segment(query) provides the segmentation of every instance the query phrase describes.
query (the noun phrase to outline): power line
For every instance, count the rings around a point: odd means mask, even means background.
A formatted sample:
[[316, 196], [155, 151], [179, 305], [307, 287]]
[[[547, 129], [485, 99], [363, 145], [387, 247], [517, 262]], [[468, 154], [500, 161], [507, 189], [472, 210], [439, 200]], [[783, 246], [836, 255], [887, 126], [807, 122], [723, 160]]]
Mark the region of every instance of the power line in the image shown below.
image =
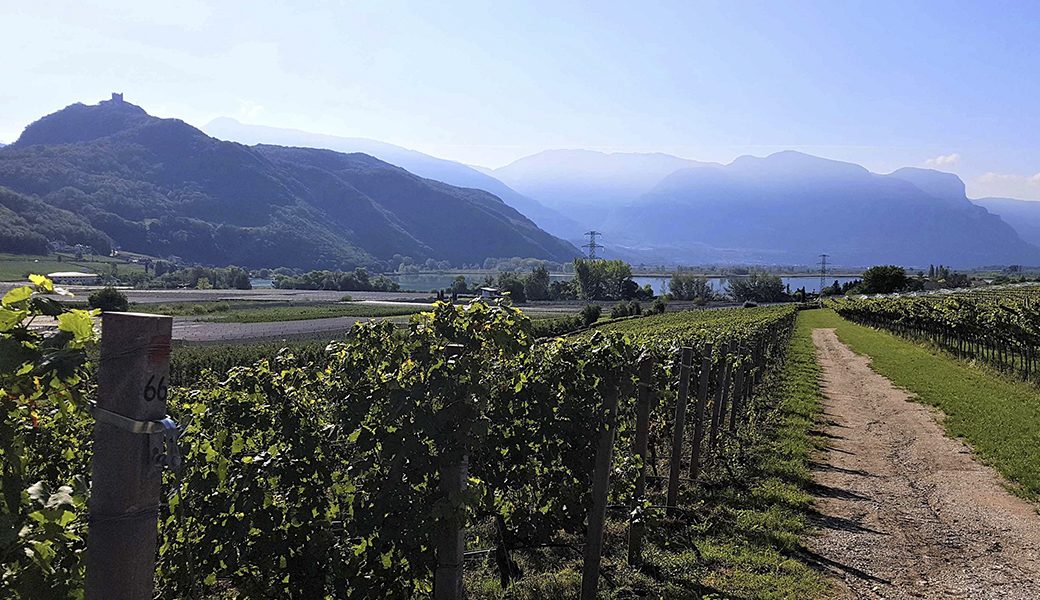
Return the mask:
[[588, 249], [588, 259], [596, 259], [597, 257], [596, 251], [604, 247], [596, 242], [597, 236], [603, 235], [602, 233], [594, 230], [590, 230], [583, 235], [588, 236], [589, 242], [581, 246]]

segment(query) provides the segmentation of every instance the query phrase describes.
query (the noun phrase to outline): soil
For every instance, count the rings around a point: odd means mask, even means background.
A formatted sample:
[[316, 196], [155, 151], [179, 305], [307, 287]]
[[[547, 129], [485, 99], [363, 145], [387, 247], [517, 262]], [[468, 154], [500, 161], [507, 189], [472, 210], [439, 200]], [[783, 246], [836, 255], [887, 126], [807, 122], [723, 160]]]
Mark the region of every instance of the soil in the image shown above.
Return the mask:
[[824, 414], [819, 432], [829, 445], [814, 465], [817, 534], [806, 542], [809, 555], [818, 565], [834, 574], [839, 583], [838, 598], [919, 598], [1040, 599], [1040, 518], [1034, 505], [1009, 493], [1002, 478], [991, 468], [980, 463], [963, 443], [945, 436], [939, 421], [942, 414], [912, 400], [909, 394], [869, 368], [869, 358], [857, 355], [839, 340], [832, 329], [816, 329], [812, 336], [823, 372]]

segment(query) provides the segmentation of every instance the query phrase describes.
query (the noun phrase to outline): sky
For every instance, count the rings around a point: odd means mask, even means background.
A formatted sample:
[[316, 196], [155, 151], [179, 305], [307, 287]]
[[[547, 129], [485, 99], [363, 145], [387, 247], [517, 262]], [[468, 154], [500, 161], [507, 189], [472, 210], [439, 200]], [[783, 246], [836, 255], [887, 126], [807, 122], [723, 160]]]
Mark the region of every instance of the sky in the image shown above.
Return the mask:
[[931, 167], [961, 175], [971, 197], [1006, 196], [1040, 200], [1040, 3], [1031, 0], [857, 1], [548, 1], [221, 1], [0, 0], [0, 142], [13, 142], [28, 123], [74, 102], [95, 103], [116, 91], [153, 114], [202, 126], [220, 115], [250, 123], [386, 141], [445, 158], [493, 168], [545, 149], [584, 148], [615, 152], [664, 152], [698, 160], [727, 162], [742, 154], [764, 155], [787, 148], [861, 164], [878, 173], [906, 166]]

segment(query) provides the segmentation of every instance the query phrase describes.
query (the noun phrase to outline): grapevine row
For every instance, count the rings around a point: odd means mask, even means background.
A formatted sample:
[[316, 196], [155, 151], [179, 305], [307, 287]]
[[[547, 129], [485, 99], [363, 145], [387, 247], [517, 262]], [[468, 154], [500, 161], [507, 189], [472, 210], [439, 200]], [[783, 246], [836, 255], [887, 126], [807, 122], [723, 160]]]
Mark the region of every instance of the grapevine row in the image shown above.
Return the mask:
[[[655, 467], [672, 434], [683, 348], [693, 348], [693, 382], [703, 380], [713, 400], [724, 385], [735, 400], [743, 390], [721, 374], [742, 367], [756, 381], [782, 358], [795, 313], [789, 308], [706, 311], [665, 315], [617, 323], [600, 332], [536, 342], [530, 322], [517, 309], [476, 304], [464, 308], [445, 304], [414, 318], [405, 335], [386, 322], [361, 325], [319, 355], [283, 353], [231, 371], [205, 389], [174, 388], [169, 407], [180, 422], [189, 424], [181, 441], [185, 467], [178, 476], [167, 476], [168, 501], [161, 508], [157, 586], [166, 598], [197, 597], [230, 588], [247, 597], [413, 598], [429, 595], [446, 524], [496, 522], [499, 547], [507, 552], [585, 535], [593, 503], [592, 482], [602, 431], [615, 430], [610, 503], [651, 510], [652, 500], [635, 498], [635, 482], [645, 467], [633, 451], [637, 389], [651, 389], [651, 457]], [[3, 449], [5, 458], [20, 452], [21, 471], [4, 481], [4, 493], [33, 488], [1, 514], [22, 536], [2, 546], [5, 574], [0, 587], [5, 597], [78, 596], [82, 583], [82, 556], [91, 423], [84, 406], [94, 388], [77, 362], [47, 387], [13, 369], [5, 374]], [[443, 474], [465, 464], [468, 485], [446, 495]], [[1, 332], [6, 339], [31, 335], [16, 324]], [[637, 366], [650, 360], [654, 368], [641, 379]], [[73, 457], [54, 448], [77, 448]], [[617, 397], [616, 411], [604, 402]], [[42, 357], [26, 355], [30, 365]]]
[[851, 321], [891, 331], [900, 335], [933, 343], [963, 358], [983, 361], [1028, 380], [1036, 377], [1040, 359], [1036, 351], [1040, 341], [1040, 294], [1020, 293], [998, 295], [969, 293], [934, 297], [890, 297], [847, 299], [835, 302], [834, 307], [838, 314]]

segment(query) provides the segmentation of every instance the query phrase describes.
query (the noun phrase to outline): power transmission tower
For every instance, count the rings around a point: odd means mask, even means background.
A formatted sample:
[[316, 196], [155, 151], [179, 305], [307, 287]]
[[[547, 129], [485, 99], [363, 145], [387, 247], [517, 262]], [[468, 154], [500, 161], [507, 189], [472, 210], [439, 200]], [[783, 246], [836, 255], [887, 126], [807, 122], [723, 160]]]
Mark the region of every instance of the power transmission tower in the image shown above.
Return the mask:
[[597, 237], [603, 233], [593, 230], [590, 231], [583, 234], [589, 238], [589, 242], [581, 247], [588, 249], [588, 259], [596, 259], [597, 257], [596, 251], [604, 247], [596, 242]]
[[822, 301], [823, 291], [826, 284], [827, 272], [827, 260], [830, 255], [824, 254], [820, 254], [820, 274], [819, 295]]

